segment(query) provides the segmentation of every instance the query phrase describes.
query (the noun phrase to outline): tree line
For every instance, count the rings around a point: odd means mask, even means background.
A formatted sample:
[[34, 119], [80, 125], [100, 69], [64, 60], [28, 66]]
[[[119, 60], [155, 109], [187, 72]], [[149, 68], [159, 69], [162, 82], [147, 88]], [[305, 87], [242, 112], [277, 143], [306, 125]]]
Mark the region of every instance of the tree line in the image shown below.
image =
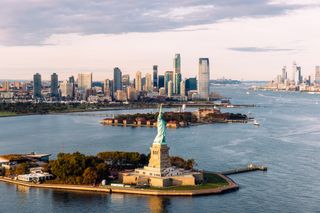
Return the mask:
[[[57, 155], [57, 159], [50, 161], [48, 167], [48, 171], [55, 176], [55, 182], [69, 184], [95, 184], [99, 183], [103, 180], [107, 180], [111, 172], [118, 172], [122, 171], [126, 169], [130, 169], [139, 168], [148, 165], [151, 154], [147, 155], [136, 152], [117, 152], [101, 152], [94, 156], [89, 156], [82, 154], [78, 152], [72, 153], [60, 153]], [[193, 159], [184, 160], [183, 158], [176, 156], [170, 157], [171, 165], [181, 168], [188, 169], [192, 169], [196, 164]]]

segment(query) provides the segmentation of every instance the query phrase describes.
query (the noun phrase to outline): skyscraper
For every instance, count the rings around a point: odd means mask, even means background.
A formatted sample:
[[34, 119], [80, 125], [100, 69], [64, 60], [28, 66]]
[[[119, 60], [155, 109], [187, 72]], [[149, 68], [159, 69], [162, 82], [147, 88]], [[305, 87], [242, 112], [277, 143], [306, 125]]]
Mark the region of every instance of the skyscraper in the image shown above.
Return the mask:
[[180, 83], [180, 94], [183, 98], [186, 94], [185, 83], [186, 82], [182, 80]]
[[58, 86], [59, 82], [58, 79], [58, 75], [55, 73], [54, 72], [51, 76], [51, 97], [58, 97], [59, 95]]
[[114, 70], [113, 85], [113, 94], [117, 93], [116, 92], [116, 91], [121, 90], [122, 90], [122, 74], [121, 70], [117, 67], [115, 67]]
[[71, 83], [67, 81], [64, 81], [61, 83], [60, 84], [61, 97], [63, 97], [72, 98], [73, 96], [73, 83]]
[[315, 82], [318, 84], [320, 84], [320, 66], [316, 66], [315, 69]]
[[78, 76], [78, 89], [80, 92], [81, 93], [85, 93], [85, 91], [92, 88], [92, 73], [79, 73]]
[[168, 83], [170, 80], [173, 81], [173, 71], [166, 71], [165, 74], [165, 86], [164, 84], [166, 92], [168, 95]]
[[287, 74], [286, 67], [285, 65], [282, 69], [282, 76], [281, 74], [282, 81], [283, 83], [286, 79], [287, 81]]
[[296, 62], [293, 62], [292, 69], [292, 73], [290, 81], [293, 82], [295, 82], [295, 78], [297, 70], [297, 66]]
[[42, 86], [41, 79], [41, 75], [38, 73], [36, 73], [33, 77], [33, 97], [34, 99], [41, 98], [41, 90]]
[[197, 85], [199, 97], [202, 99], [208, 99], [209, 97], [209, 84], [210, 74], [209, 63], [209, 59], [207, 58], [200, 58], [199, 61], [198, 80], [198, 87]]
[[164, 75], [159, 75], [158, 78], [158, 88], [161, 89], [159, 88], [164, 87], [164, 81], [165, 83], [164, 79]]
[[142, 75], [140, 71], [138, 71], [136, 72], [135, 81], [135, 88], [137, 92], [138, 90], [138, 92], [142, 90]]
[[129, 86], [130, 86], [130, 75], [126, 74], [122, 76], [122, 86], [124, 90]]
[[105, 79], [104, 84], [104, 93], [106, 97], [111, 97], [113, 96], [112, 91], [113, 86], [112, 85], [112, 81], [108, 79]]
[[175, 73], [175, 84], [174, 82], [175, 88], [175, 94], [180, 95], [180, 87], [181, 77], [181, 73]]
[[156, 89], [158, 89], [158, 67], [159, 66], [155, 65], [153, 67], [153, 87]]
[[294, 78], [295, 84], [297, 87], [302, 81], [301, 71], [301, 67], [299, 65], [296, 69], [295, 80]]
[[70, 97], [74, 98], [75, 96], [75, 81], [74, 76], [70, 76], [69, 79], [69, 84], [73, 85], [72, 86], [72, 96]]
[[180, 81], [178, 82], [176, 81], [176, 77], [178, 73], [181, 73], [181, 58], [179, 53], [177, 54], [175, 54], [174, 63], [174, 67], [173, 80], [172, 78], [174, 87], [173, 89], [173, 93], [176, 93], [177, 88], [181, 87], [180, 86]]
[[173, 84], [172, 80], [169, 80], [168, 83], [168, 94], [167, 92], [168, 97], [172, 97], [173, 95]]
[[197, 81], [196, 77], [192, 77], [194, 78], [190, 78], [186, 79], [185, 83], [186, 85], [186, 92], [190, 91], [191, 90], [197, 90]]
[[145, 77], [145, 91], [151, 92], [153, 87], [152, 81], [152, 77], [150, 73], [147, 73]]

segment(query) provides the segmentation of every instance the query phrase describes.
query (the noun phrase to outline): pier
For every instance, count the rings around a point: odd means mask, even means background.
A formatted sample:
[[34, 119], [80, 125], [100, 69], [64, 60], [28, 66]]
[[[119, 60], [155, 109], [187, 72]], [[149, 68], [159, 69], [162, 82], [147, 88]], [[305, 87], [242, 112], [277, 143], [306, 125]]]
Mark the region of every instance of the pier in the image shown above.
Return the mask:
[[253, 164], [248, 164], [247, 167], [239, 168], [234, 169], [221, 172], [220, 173], [220, 174], [225, 175], [231, 175], [241, 173], [256, 171], [267, 171], [268, 168], [264, 166], [261, 166]]

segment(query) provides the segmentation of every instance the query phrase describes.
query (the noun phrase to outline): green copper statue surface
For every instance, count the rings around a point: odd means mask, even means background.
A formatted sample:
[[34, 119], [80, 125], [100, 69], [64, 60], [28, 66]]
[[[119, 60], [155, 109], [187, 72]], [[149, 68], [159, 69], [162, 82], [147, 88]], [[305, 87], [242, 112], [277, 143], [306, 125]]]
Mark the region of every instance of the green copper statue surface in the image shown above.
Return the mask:
[[163, 120], [162, 115], [162, 105], [160, 105], [159, 116], [158, 114], [157, 123], [157, 134], [154, 140], [154, 143], [165, 144], [166, 144], [165, 135], [166, 137], [166, 122]]

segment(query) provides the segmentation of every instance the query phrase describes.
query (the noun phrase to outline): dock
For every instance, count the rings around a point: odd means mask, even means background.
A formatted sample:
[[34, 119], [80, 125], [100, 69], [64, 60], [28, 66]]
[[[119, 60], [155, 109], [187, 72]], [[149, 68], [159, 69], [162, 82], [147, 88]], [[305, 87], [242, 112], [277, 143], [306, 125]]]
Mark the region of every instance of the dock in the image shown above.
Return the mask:
[[247, 166], [242, 168], [238, 168], [234, 169], [221, 172], [220, 173], [220, 174], [225, 175], [231, 175], [241, 173], [256, 171], [267, 171], [268, 169], [267, 167], [263, 166], [261, 166], [253, 164], [248, 164]]

